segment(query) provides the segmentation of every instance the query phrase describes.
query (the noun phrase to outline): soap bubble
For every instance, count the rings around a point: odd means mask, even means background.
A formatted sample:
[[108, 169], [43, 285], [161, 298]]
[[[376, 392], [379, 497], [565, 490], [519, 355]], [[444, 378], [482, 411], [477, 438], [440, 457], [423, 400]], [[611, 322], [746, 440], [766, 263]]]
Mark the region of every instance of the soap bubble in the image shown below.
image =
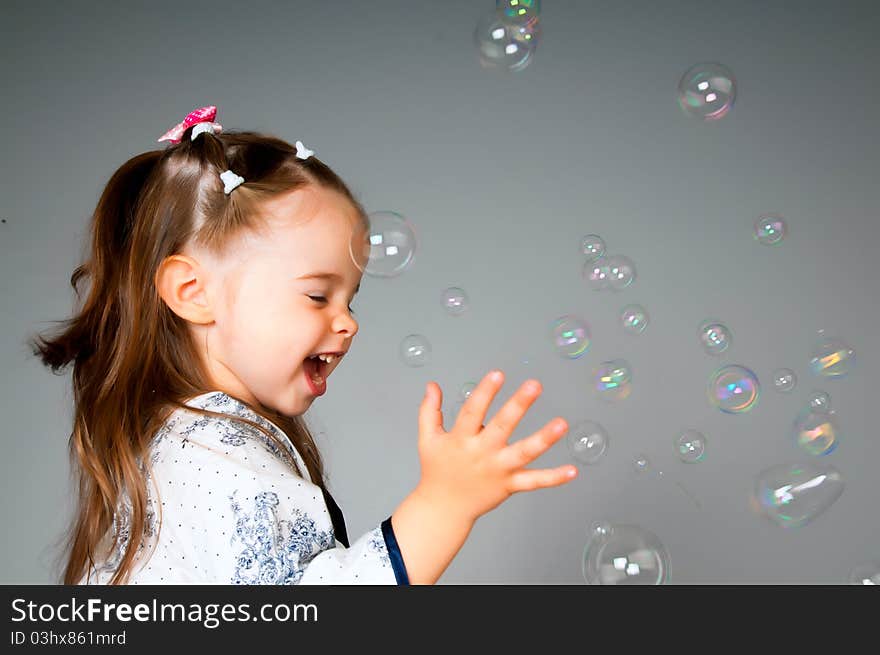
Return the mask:
[[400, 348], [400, 355], [403, 362], [410, 367], [420, 367], [426, 364], [430, 359], [431, 351], [431, 347], [426, 337], [416, 334], [412, 334], [405, 337], [401, 343]]
[[706, 439], [702, 433], [696, 430], [690, 429], [681, 433], [675, 440], [675, 448], [677, 456], [684, 462], [689, 463], [695, 463], [701, 461], [705, 455]]
[[725, 413], [742, 413], [751, 410], [756, 404], [760, 394], [760, 386], [757, 377], [754, 372], [742, 366], [736, 365], [729, 365], [717, 370], [710, 378], [708, 388], [709, 399], [712, 404]]
[[839, 432], [835, 417], [829, 413], [822, 413], [805, 410], [798, 415], [794, 422], [793, 431], [797, 445], [812, 455], [819, 456], [828, 455], [836, 449], [839, 439]]
[[608, 278], [609, 287], [613, 290], [622, 290], [631, 284], [634, 280], [636, 276], [636, 271], [634, 263], [628, 257], [621, 255], [615, 255], [607, 258], [608, 267], [609, 271]]
[[569, 359], [577, 359], [586, 352], [590, 345], [590, 331], [587, 323], [575, 315], [566, 315], [555, 320], [552, 326], [552, 335], [554, 346], [558, 354]]
[[714, 355], [718, 355], [727, 350], [730, 346], [732, 342], [732, 333], [725, 325], [713, 319], [710, 319], [703, 322], [699, 327], [698, 334], [702, 347], [707, 354]]
[[731, 71], [726, 67], [717, 63], [702, 63], [694, 66], [684, 73], [678, 85], [678, 103], [687, 115], [707, 122], [717, 120], [725, 116], [733, 106], [736, 96], [736, 81]]
[[606, 452], [609, 444], [609, 436], [604, 427], [593, 421], [586, 420], [578, 423], [570, 429], [566, 437], [569, 449], [575, 459], [586, 464], [594, 464], [600, 460]]
[[791, 369], [781, 368], [773, 372], [772, 376], [774, 388], [778, 391], [783, 392], [791, 392], [795, 387], [797, 382], [797, 378], [795, 374]]
[[354, 232], [349, 245], [350, 254], [357, 267], [366, 274], [377, 277], [391, 277], [399, 275], [412, 264], [417, 246], [415, 229], [406, 218], [399, 214], [389, 211], [378, 211], [369, 215], [370, 229], [366, 231], [358, 230]]
[[632, 369], [629, 363], [621, 359], [601, 362], [594, 372], [594, 385], [601, 399], [611, 401], [621, 400], [628, 397], [631, 392]]
[[627, 332], [633, 334], [641, 334], [646, 328], [649, 322], [650, 318], [644, 307], [640, 305], [628, 305], [621, 310], [620, 318], [623, 329]]
[[494, 9], [482, 17], [475, 28], [474, 37], [481, 64], [485, 68], [506, 70], [516, 72], [525, 68], [532, 60], [536, 49], [539, 33], [538, 22], [517, 24], [508, 21], [501, 11]]
[[606, 247], [603, 239], [597, 235], [591, 234], [582, 237], [581, 248], [583, 253], [587, 259], [588, 262], [604, 255]]
[[880, 561], [874, 561], [861, 564], [853, 568], [850, 572], [848, 580], [849, 584], [854, 585], [880, 585]]
[[538, 19], [540, 14], [541, 6], [540, 0], [497, 0], [496, 5], [497, 10], [507, 22], [514, 24], [534, 24]]
[[610, 525], [601, 531], [594, 531], [584, 548], [582, 571], [586, 584], [597, 585], [631, 585], [635, 584], [652, 585], [664, 584], [668, 580], [669, 557], [665, 548], [656, 535], [638, 526], [632, 525]]
[[842, 493], [845, 485], [842, 475], [832, 465], [810, 464], [791, 464], [775, 466], [762, 471], [756, 478], [752, 496], [752, 504], [754, 508], [777, 525], [784, 527], [799, 527], [808, 523], [834, 503]]
[[643, 473], [647, 471], [651, 468], [651, 464], [649, 459], [647, 455], [643, 454], [637, 454], [632, 463], [633, 469], [638, 473]]
[[582, 275], [591, 289], [598, 291], [608, 288], [610, 284], [610, 279], [611, 273], [608, 258], [601, 256], [594, 259], [586, 261], [583, 266]]
[[459, 392], [459, 398], [462, 402], [468, 399], [477, 385], [473, 382], [465, 382], [462, 386]]
[[451, 287], [444, 290], [442, 294], [442, 302], [444, 307], [449, 314], [453, 316], [458, 316], [464, 313], [469, 308], [469, 300], [467, 294], [463, 289], [456, 287]]
[[773, 245], [778, 243], [785, 237], [787, 230], [786, 222], [783, 217], [777, 214], [764, 214], [755, 220], [754, 229], [754, 238], [760, 243], [766, 245]]
[[808, 405], [813, 412], [820, 413], [829, 413], [831, 410], [831, 398], [828, 393], [820, 390], [812, 391], [808, 401]]
[[845, 342], [837, 337], [823, 340], [814, 347], [810, 365], [813, 372], [817, 375], [830, 378], [839, 378], [851, 372], [855, 363], [855, 351]]

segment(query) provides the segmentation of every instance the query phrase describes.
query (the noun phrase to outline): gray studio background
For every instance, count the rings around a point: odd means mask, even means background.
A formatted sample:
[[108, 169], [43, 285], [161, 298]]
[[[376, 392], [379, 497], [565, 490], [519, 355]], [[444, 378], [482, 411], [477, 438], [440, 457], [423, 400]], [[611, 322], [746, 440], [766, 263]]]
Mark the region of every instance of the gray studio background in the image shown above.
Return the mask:
[[[480, 67], [473, 41], [474, 26], [495, 0], [336, 2], [29, 2], [3, 2], [0, 194], [0, 411], [3, 415], [0, 574], [2, 583], [52, 583], [53, 548], [70, 512], [67, 449], [71, 415], [70, 375], [54, 377], [27, 353], [25, 338], [71, 313], [70, 273], [78, 263], [90, 213], [111, 173], [199, 106], [216, 104], [226, 129], [256, 129], [303, 141], [342, 175], [370, 211], [390, 209], [407, 215], [418, 231], [419, 247], [412, 269], [396, 279], [366, 278], [354, 306], [361, 328], [353, 349], [309, 414], [351, 536], [356, 538], [390, 515], [418, 481], [417, 410], [427, 380], [440, 382], [450, 409], [462, 384], [500, 366], [509, 379], [492, 412], [529, 376], [542, 381], [545, 391], [513, 436], [521, 439], [554, 417], [599, 420], [612, 436], [606, 459], [563, 487], [517, 495], [483, 518], [439, 583], [582, 583], [581, 560], [588, 524], [598, 519], [637, 524], [657, 534], [671, 555], [670, 583], [842, 583], [854, 565], [880, 557], [878, 410], [873, 396], [878, 374], [878, 152], [878, 5], [868, 2], [653, 0], [602, 2], [545, 0], [536, 60], [518, 74], [497, 74]], [[788, 436], [789, 424], [814, 387], [830, 392], [842, 430], [839, 449], [822, 460], [843, 472], [847, 489], [828, 511], [800, 530], [785, 531], [753, 513], [747, 500], [756, 473], [771, 465], [807, 460]], [[702, 61], [721, 61], [738, 77], [738, 98], [729, 116], [711, 125], [688, 119], [676, 104], [676, 84], [685, 70]], [[620, 294], [591, 292], [580, 279], [580, 237], [601, 234], [611, 254], [627, 254], [637, 264], [638, 280]], [[742, 363], [758, 373], [764, 392], [749, 415], [724, 415], [706, 402], [706, 377], [721, 363]], [[849, 378], [824, 382], [812, 378], [807, 363], [818, 329], [851, 342], [859, 363]], [[597, 401], [587, 386], [594, 365], [623, 356], [634, 368], [634, 392], [617, 406]], [[578, 313], [592, 326], [593, 346], [581, 359], [567, 362], [554, 353], [547, 334], [552, 319]], [[719, 359], [703, 354], [694, 332], [704, 317], [719, 317], [733, 330], [734, 346]], [[690, 466], [677, 461], [671, 442], [687, 426], [702, 430], [709, 440], [705, 462]], [[781, 212], [791, 231], [781, 244], [768, 248], [752, 240], [752, 222], [761, 212]], [[434, 359], [424, 368], [406, 368], [397, 357], [398, 342], [412, 332], [429, 337]], [[652, 315], [647, 332], [634, 338], [619, 329], [617, 312], [628, 303], [642, 303]], [[439, 294], [450, 285], [467, 290], [471, 310], [459, 318], [444, 313]], [[778, 367], [793, 368], [800, 382], [788, 396], [773, 391], [769, 374]], [[637, 453], [646, 452], [663, 476], [637, 476], [630, 464]], [[562, 441], [536, 463], [555, 467], [570, 459]]]

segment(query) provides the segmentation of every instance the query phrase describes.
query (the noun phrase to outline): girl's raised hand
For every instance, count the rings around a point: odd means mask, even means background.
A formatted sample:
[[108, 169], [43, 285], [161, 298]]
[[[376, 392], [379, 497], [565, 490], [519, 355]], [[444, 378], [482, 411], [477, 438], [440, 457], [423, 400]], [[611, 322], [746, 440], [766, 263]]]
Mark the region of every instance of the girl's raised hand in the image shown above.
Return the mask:
[[442, 391], [437, 383], [429, 382], [419, 412], [419, 437], [418, 448], [421, 466], [421, 478], [416, 491], [460, 517], [473, 521], [496, 507], [514, 493], [561, 485], [573, 479], [577, 473], [577, 467], [567, 465], [552, 469], [524, 469], [526, 465], [544, 453], [566, 433], [568, 426], [565, 420], [557, 417], [530, 436], [508, 446], [507, 442], [520, 420], [541, 393], [541, 384], [535, 380], [527, 380], [487, 424], [483, 425], [489, 407], [503, 384], [504, 378], [502, 371], [493, 371], [483, 378], [465, 402], [452, 429], [448, 432], [444, 429], [441, 409]]

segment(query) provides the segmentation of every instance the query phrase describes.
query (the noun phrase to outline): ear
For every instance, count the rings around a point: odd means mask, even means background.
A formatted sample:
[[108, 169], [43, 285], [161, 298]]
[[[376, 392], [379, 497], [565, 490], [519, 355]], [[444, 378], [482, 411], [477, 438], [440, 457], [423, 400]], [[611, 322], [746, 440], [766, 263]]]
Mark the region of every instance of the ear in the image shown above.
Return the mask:
[[190, 323], [207, 324], [214, 322], [214, 313], [208, 300], [206, 284], [207, 276], [204, 270], [196, 260], [184, 255], [174, 255], [164, 259], [156, 274], [155, 282], [159, 295], [173, 312]]

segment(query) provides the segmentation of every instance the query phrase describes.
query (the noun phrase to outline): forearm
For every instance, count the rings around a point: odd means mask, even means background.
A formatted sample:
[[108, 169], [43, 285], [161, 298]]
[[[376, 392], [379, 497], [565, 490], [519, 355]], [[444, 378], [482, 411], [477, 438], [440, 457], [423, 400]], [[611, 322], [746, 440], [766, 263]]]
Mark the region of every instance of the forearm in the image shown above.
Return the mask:
[[474, 521], [458, 515], [443, 504], [441, 500], [430, 498], [417, 489], [400, 504], [392, 515], [391, 521], [394, 532], [407, 572], [411, 584], [434, 584], [446, 569], [464, 544], [473, 526]]

